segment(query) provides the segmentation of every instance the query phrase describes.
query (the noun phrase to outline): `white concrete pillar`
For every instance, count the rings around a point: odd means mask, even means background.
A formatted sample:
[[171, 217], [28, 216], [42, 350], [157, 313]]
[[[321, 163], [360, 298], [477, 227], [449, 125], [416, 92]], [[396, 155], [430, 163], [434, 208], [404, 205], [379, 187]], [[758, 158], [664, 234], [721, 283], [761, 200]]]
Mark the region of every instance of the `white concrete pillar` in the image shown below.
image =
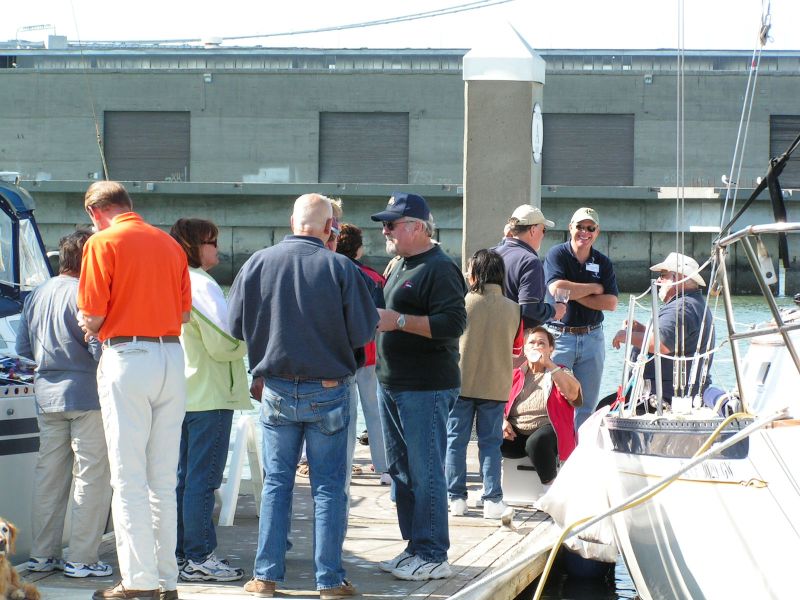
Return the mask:
[[511, 25], [507, 25], [484, 42], [477, 45], [463, 58], [463, 78], [465, 82], [464, 175], [462, 260], [464, 264], [477, 249], [495, 246], [502, 236], [503, 227], [515, 207], [521, 204], [541, 205], [541, 183], [542, 103], [545, 78], [545, 62]]

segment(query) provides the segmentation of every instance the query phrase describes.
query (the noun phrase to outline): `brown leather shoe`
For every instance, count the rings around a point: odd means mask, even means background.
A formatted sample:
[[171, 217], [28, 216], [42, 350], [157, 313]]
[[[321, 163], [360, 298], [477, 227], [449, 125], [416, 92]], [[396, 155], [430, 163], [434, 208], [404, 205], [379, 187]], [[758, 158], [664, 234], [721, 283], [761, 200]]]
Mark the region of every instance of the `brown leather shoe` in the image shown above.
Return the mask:
[[349, 581], [344, 580], [340, 586], [333, 588], [319, 590], [320, 598], [322, 600], [335, 600], [339, 598], [351, 597], [359, 594], [356, 589]]
[[128, 589], [124, 587], [121, 581], [114, 586], [110, 588], [96, 590], [92, 597], [95, 600], [113, 600], [136, 599], [160, 600], [160, 594], [159, 589], [145, 590], [138, 590]]
[[273, 597], [276, 587], [276, 583], [272, 581], [261, 580], [254, 578], [244, 585], [244, 591], [252, 595], [260, 597], [266, 597], [270, 598]]
[[178, 591], [176, 590], [162, 590], [160, 593], [160, 600], [179, 600]]

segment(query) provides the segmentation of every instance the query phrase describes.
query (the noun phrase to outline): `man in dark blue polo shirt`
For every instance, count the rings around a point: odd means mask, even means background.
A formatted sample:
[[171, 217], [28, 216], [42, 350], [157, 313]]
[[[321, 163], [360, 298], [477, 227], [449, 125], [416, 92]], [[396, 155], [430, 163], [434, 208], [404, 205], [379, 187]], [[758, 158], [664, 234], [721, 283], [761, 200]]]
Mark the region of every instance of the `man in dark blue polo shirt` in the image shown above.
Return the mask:
[[548, 290], [558, 301], [567, 292], [568, 302], [566, 314], [560, 320], [550, 323], [551, 330], [559, 339], [551, 359], [556, 363], [564, 365], [571, 369], [581, 384], [583, 395], [583, 404], [575, 413], [576, 430], [597, 407], [605, 353], [605, 342], [602, 325], [604, 311], [614, 311], [617, 306], [618, 289], [612, 263], [609, 258], [592, 247], [599, 234], [599, 217], [593, 208], [580, 208], [574, 214], [569, 225], [569, 241], [550, 248], [545, 261], [545, 271]]
[[522, 205], [516, 208], [508, 222], [509, 229], [508, 234], [499, 245], [493, 248], [503, 259], [505, 268], [504, 291], [505, 296], [520, 304], [523, 323], [525, 328], [536, 327], [552, 319], [558, 320], [565, 314], [566, 306], [562, 303], [551, 304], [545, 301], [546, 291], [544, 271], [538, 252], [548, 227], [554, 227], [554, 222], [546, 219], [539, 208], [528, 205]]

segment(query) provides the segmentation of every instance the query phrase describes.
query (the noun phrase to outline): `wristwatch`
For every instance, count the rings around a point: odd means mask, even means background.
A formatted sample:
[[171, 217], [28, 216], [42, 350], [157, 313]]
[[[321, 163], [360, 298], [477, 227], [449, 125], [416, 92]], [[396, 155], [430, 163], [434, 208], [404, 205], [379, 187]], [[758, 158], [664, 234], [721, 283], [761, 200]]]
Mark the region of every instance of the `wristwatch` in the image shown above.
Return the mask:
[[400, 314], [396, 322], [396, 326], [398, 330], [402, 330], [405, 328], [406, 324], [406, 317], [404, 314]]

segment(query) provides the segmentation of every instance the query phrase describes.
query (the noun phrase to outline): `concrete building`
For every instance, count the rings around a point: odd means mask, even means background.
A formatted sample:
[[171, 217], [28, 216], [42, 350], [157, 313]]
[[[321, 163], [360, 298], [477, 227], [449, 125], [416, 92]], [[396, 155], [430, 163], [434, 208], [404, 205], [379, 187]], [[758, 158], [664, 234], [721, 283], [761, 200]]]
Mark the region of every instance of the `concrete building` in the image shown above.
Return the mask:
[[[345, 219], [367, 228], [367, 261], [378, 266], [386, 261], [380, 232], [367, 219], [395, 189], [414, 190], [430, 199], [444, 248], [457, 258], [461, 247], [464, 120], [464, 88], [460, 61], [467, 50], [334, 50], [136, 46], [77, 47], [57, 40], [47, 48], [13, 42], [0, 45], [0, 171], [17, 171], [38, 202], [37, 216], [49, 247], [76, 224], [86, 222], [80, 199], [89, 181], [105, 176], [127, 181], [137, 206], [149, 220], [167, 227], [179, 216], [205, 216], [220, 224], [225, 265], [216, 275], [226, 282], [252, 251], [278, 240], [287, 230], [292, 199], [311, 189], [344, 199]], [[543, 105], [542, 200], [544, 213], [558, 224], [544, 245], [562, 242], [569, 215], [579, 206], [591, 205], [600, 212], [603, 234], [598, 246], [615, 260], [623, 289], [641, 290], [649, 279], [645, 267], [675, 248], [675, 230], [688, 232], [686, 251], [702, 261], [709, 256], [710, 229], [719, 225], [725, 191], [720, 176], [729, 173], [752, 59], [750, 52], [686, 51], [683, 81], [685, 204], [677, 224], [675, 196], [676, 174], [677, 57], [674, 51], [541, 50], [547, 66]], [[742, 188], [752, 188], [765, 173], [769, 157], [782, 152], [800, 131], [800, 52], [765, 52], [761, 59], [746, 149], [739, 179]], [[800, 188], [800, 156], [796, 157], [781, 179], [785, 188]], [[771, 220], [768, 202], [759, 199], [754, 214], [742, 223]], [[788, 189], [789, 219], [796, 220], [795, 200]], [[742, 274], [735, 287], [748, 290], [752, 283]], [[500, 235], [504, 222], [485, 224]], [[739, 191], [739, 204], [750, 191]]]

